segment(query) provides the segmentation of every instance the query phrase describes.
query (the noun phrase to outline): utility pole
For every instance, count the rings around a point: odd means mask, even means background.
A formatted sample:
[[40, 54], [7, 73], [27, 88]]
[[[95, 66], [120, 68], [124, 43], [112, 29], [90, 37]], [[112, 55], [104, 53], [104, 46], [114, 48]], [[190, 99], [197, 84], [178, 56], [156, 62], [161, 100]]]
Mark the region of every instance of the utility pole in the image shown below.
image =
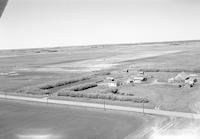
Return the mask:
[[48, 96], [47, 98], [47, 107], [48, 105]]
[[105, 98], [104, 101], [104, 111], [106, 111], [105, 104]]
[[191, 114], [192, 118], [192, 125], [194, 125], [194, 118], [193, 113]]
[[145, 115], [144, 110], [144, 100], [142, 100], [143, 106], [143, 115]]
[[5, 99], [7, 99], [7, 94], [8, 93], [4, 92]]
[[49, 100], [50, 94], [48, 94], [47, 97], [47, 107], [49, 104]]

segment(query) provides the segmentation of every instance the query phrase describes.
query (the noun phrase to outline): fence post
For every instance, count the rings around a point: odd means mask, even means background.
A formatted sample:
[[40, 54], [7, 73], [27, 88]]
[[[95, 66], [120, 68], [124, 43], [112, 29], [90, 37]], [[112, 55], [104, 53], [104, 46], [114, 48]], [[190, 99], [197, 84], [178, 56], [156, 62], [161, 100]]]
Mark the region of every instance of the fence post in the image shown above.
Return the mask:
[[105, 104], [105, 98], [104, 101], [104, 111], [106, 111]]
[[192, 114], [192, 126], [194, 123], [194, 117], [192, 112], [191, 116]]
[[143, 103], [143, 115], [145, 115], [144, 110], [144, 100], [142, 101]]
[[48, 95], [46, 99], [47, 101], [46, 102], [48, 107]]
[[4, 94], [5, 99], [7, 99], [7, 93], [5, 91]]

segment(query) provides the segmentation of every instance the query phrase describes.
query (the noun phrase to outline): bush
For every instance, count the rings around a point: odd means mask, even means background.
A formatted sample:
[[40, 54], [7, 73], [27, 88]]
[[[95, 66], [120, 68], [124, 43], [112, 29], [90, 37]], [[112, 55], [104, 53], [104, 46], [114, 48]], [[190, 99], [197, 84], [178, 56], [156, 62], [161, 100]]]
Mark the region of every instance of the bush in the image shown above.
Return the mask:
[[45, 84], [39, 85], [41, 86], [38, 88], [43, 89], [45, 90], [46, 89], [50, 89], [61, 86], [70, 84], [75, 83], [81, 81], [87, 80], [90, 78], [86, 77], [81, 77], [83, 78], [76, 79], [64, 80], [60, 81], [50, 82]]
[[144, 98], [136, 98], [134, 101], [134, 102], [139, 103], [148, 103], [150, 101], [148, 99]]
[[54, 89], [53, 88], [65, 85], [67, 85], [81, 81], [87, 80], [91, 78], [87, 77], [80, 77], [82, 78], [74, 79], [66, 80], [62, 80], [51, 82], [46, 83], [38, 85], [31, 86], [27, 87], [25, 87], [16, 91], [18, 93], [22, 93], [29, 94], [38, 95], [36, 94], [41, 95], [50, 94], [54, 93], [50, 91], [50, 89]]
[[36, 87], [32, 86], [28, 87], [25, 87], [19, 90], [17, 90], [17, 93], [31, 94], [33, 95], [40, 94], [41, 95], [50, 94], [50, 91], [46, 90], [42, 90]]
[[97, 73], [94, 75], [111, 75], [111, 73], [106, 71], [102, 71], [104, 72]]
[[118, 94], [118, 89], [116, 88], [113, 88], [109, 89], [109, 93], [110, 92], [114, 94]]
[[138, 69], [143, 71], [146, 72], [193, 72], [200, 73], [200, 70], [198, 69], [161, 69], [151, 68], [153, 69], [149, 68], [147, 69]]
[[91, 83], [87, 84], [84, 84], [73, 87], [69, 90], [73, 91], [81, 91], [91, 88], [95, 87], [98, 85], [95, 83]]
[[57, 96], [62, 96], [77, 97], [89, 98], [96, 99], [103, 99], [112, 100], [127, 101], [131, 101], [137, 103], [148, 103], [149, 101], [148, 99], [144, 98], [140, 98], [132, 96], [117, 95], [117, 94], [110, 93], [104, 94], [99, 92], [97, 93], [87, 93], [83, 91], [81, 92], [75, 91], [71, 91], [66, 89], [63, 89], [59, 90], [57, 94], [59, 95]]

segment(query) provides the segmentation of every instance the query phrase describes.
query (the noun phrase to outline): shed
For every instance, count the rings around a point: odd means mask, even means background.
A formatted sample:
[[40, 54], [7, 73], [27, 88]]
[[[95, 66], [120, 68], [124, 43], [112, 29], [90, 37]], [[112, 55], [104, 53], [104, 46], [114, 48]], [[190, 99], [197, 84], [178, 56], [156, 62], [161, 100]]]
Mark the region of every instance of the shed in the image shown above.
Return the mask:
[[190, 78], [190, 76], [184, 72], [179, 73], [175, 78], [174, 78], [176, 82], [183, 82], [188, 79]]
[[175, 83], [175, 79], [174, 78], [170, 78], [169, 80], [168, 78], [168, 83]]
[[126, 82], [128, 84], [135, 82], [132, 80], [134, 79], [127, 79]]
[[119, 81], [116, 82], [108, 82], [108, 86], [111, 87], [117, 87], [123, 84]]
[[114, 78], [112, 77], [108, 77], [105, 79], [112, 81], [114, 81]]
[[190, 79], [185, 80], [185, 83], [189, 85], [191, 86], [189, 87], [193, 87], [193, 86], [197, 81], [197, 79], [193, 77], [188, 78]]
[[136, 83], [141, 83], [143, 81], [139, 80], [134, 80], [134, 83], [138, 84]]
[[148, 78], [141, 76], [137, 76], [139, 77], [134, 77], [134, 80], [146, 81], [147, 79]]
[[141, 75], [144, 75], [144, 71], [139, 71], [140, 76]]
[[117, 83], [115, 82], [109, 82], [108, 85], [110, 87], [117, 87]]

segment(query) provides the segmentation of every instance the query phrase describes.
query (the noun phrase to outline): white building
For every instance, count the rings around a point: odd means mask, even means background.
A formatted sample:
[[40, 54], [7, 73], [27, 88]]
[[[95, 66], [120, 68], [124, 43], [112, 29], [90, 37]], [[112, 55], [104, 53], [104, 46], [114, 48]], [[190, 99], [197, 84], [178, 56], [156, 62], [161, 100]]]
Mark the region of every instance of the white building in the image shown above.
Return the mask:
[[107, 80], [114, 81], [114, 78], [112, 77], [106, 77]]
[[110, 87], [117, 87], [117, 83], [115, 82], [109, 82], [108, 85]]
[[109, 82], [107, 83], [109, 87], [117, 87], [123, 84], [119, 81], [116, 82]]
[[138, 76], [139, 77], [134, 77], [133, 80], [136, 81], [137, 80], [142, 81], [146, 81], [148, 79], [146, 77]]
[[175, 79], [174, 78], [170, 78], [169, 80], [168, 78], [168, 83], [175, 83]]

